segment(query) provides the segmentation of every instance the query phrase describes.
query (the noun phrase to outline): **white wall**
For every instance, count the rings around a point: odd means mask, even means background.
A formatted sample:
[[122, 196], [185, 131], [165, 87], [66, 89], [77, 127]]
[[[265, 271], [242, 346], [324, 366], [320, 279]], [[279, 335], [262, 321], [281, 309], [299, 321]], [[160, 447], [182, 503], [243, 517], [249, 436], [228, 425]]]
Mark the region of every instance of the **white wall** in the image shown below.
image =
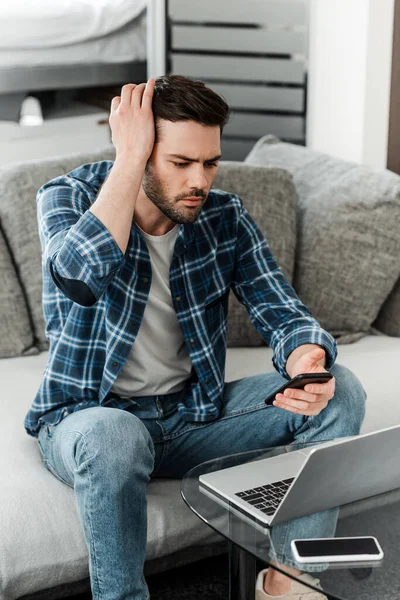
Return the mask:
[[165, 0], [148, 0], [147, 7], [147, 78], [158, 77], [166, 74], [166, 57], [165, 53], [166, 35], [166, 4]]
[[379, 168], [385, 168], [387, 164], [387, 154], [390, 108], [390, 101], [394, 10], [394, 0], [370, 0], [369, 17], [369, 30], [365, 104], [364, 117], [364, 143], [363, 162]]
[[310, 15], [309, 72], [307, 130], [307, 145], [312, 148], [345, 159], [370, 165], [375, 168], [386, 168], [390, 91], [391, 61], [393, 30], [394, 0], [311, 0]]

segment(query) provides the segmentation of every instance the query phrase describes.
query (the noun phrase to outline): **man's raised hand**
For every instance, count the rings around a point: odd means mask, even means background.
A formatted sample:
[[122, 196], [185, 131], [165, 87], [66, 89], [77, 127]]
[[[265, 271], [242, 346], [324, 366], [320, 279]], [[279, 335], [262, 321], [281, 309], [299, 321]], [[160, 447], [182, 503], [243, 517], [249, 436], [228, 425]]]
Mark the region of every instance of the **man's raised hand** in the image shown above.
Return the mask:
[[112, 98], [109, 120], [112, 133], [112, 141], [116, 149], [116, 160], [121, 159], [129, 161], [135, 160], [146, 163], [153, 150], [155, 137], [154, 117], [152, 110], [152, 102], [155, 83], [155, 79], [151, 78], [145, 83], [124, 85], [121, 90], [121, 96]]

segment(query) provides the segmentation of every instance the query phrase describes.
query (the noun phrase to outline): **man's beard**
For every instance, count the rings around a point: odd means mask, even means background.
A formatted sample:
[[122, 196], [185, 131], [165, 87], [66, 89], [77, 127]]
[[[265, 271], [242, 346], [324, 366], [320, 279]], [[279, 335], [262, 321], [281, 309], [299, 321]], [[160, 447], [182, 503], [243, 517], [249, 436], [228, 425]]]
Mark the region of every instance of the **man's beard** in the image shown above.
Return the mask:
[[203, 200], [207, 197], [203, 190], [189, 191], [191, 192], [179, 196], [172, 200], [168, 197], [168, 189], [152, 171], [151, 167], [147, 164], [142, 182], [143, 190], [147, 196], [164, 215], [176, 223], [192, 223], [197, 220], [202, 208], [204, 202], [196, 206], [189, 208], [181, 208], [182, 204], [178, 201], [191, 196], [195, 196]]

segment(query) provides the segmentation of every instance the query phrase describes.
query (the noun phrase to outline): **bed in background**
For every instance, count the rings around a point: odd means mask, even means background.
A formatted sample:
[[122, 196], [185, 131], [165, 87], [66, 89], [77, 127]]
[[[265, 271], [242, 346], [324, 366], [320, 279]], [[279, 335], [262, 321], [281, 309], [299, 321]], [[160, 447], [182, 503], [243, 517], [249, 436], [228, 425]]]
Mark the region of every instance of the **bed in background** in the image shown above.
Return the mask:
[[146, 8], [154, 0], [94, 0], [90, 2], [79, 0], [38, 0], [34, 3], [28, 3], [24, 0], [14, 0], [10, 3], [0, 3], [0, 120], [19, 121], [21, 103], [29, 93], [42, 91], [113, 85], [128, 82], [146, 81], [147, 72], [147, 49], [148, 37], [153, 40], [157, 37], [155, 32], [149, 32], [151, 25]]

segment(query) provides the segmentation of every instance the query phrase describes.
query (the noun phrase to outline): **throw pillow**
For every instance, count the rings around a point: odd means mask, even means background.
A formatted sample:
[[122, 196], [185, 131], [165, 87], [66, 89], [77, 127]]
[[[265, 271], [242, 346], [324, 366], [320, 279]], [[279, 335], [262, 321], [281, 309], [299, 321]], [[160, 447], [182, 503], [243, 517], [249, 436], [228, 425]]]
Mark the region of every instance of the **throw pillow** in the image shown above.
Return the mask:
[[376, 320], [373, 325], [380, 331], [390, 336], [396, 337], [400, 337], [400, 280], [398, 280], [394, 288], [383, 305]]
[[37, 226], [36, 195], [39, 188], [46, 182], [83, 164], [104, 160], [113, 160], [115, 156], [115, 150], [112, 146], [105, 149], [88, 154], [79, 153], [67, 156], [8, 165], [4, 166], [0, 171], [0, 217], [4, 233], [19, 272], [20, 282], [23, 287], [33, 325], [36, 344], [40, 351], [47, 350], [49, 346], [45, 333], [45, 325], [42, 307], [42, 273], [40, 240]]
[[[293, 275], [296, 243], [296, 191], [290, 174], [285, 169], [252, 166], [239, 162], [222, 161], [213, 184], [213, 188], [218, 188], [238, 195], [242, 199], [243, 204], [266, 237], [273, 254], [287, 279], [291, 284]], [[228, 316], [228, 329], [227, 346], [261, 346], [265, 343], [252, 324], [245, 307], [239, 302], [231, 290], [229, 295]]]
[[342, 343], [352, 342], [369, 333], [383, 303], [389, 295], [400, 275], [400, 176], [385, 170], [378, 172], [366, 166], [348, 162], [303, 147], [281, 142], [271, 135], [260, 139], [245, 160], [247, 164], [267, 165], [285, 168], [292, 173], [298, 196], [298, 244], [294, 280], [294, 287], [301, 298], [324, 328], [330, 332]]
[[11, 256], [5, 240], [0, 229], [0, 278], [1, 282], [0, 291], [0, 305], [1, 309], [0, 328], [0, 358], [10, 358], [18, 356], [25, 356], [39, 353], [34, 343], [33, 333], [22, 288], [18, 280], [18, 276], [13, 264]]

